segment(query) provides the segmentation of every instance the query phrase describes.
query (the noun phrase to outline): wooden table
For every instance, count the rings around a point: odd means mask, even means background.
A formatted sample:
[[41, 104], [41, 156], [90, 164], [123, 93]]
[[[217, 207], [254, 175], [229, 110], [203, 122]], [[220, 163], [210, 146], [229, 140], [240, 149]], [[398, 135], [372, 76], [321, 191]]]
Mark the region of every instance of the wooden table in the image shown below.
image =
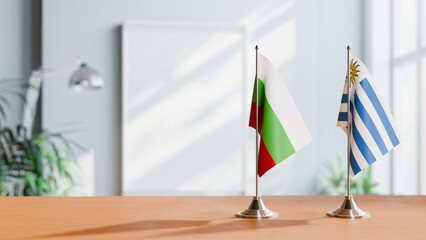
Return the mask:
[[30, 197], [0, 198], [0, 239], [154, 239], [158, 238], [175, 239], [330, 239], [387, 239], [426, 239], [426, 196], [355, 196], [356, 201], [361, 208], [370, 212], [372, 216], [368, 219], [351, 220], [326, 217], [326, 212], [339, 206], [344, 197], [338, 196], [291, 196], [287, 197], [263, 197], [264, 202], [269, 208], [278, 212], [280, 217], [270, 220], [250, 220], [235, 218], [234, 214], [239, 210], [246, 208], [251, 201], [251, 197]]

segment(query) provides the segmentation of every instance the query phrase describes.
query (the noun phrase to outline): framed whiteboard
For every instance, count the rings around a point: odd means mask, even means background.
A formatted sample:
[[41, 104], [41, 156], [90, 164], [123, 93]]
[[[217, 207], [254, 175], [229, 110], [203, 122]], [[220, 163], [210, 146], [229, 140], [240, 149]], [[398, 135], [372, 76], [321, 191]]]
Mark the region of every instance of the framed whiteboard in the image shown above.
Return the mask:
[[247, 114], [250, 96], [245, 93], [247, 88], [246, 59], [246, 42], [244, 28], [232, 25], [197, 23], [129, 22], [124, 22], [122, 29], [122, 195], [233, 195], [242, 194], [244, 190], [245, 154], [245, 130], [247, 126]]

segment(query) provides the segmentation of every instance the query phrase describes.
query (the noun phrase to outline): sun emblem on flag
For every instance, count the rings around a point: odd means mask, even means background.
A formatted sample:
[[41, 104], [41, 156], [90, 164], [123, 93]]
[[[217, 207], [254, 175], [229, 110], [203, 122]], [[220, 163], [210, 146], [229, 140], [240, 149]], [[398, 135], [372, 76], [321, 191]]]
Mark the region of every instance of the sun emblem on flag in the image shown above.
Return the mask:
[[358, 70], [359, 65], [360, 66], [357, 62], [356, 60], [354, 63], [354, 59], [352, 59], [350, 65], [350, 81], [353, 85], [355, 82], [355, 78], [358, 77], [358, 72], [360, 72], [360, 70]]

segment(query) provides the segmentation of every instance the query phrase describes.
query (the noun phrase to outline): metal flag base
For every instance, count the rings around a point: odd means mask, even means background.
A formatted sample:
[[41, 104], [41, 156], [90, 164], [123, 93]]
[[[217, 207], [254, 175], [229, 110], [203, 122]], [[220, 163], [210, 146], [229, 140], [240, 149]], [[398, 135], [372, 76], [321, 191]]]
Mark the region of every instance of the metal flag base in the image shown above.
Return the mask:
[[369, 213], [364, 211], [359, 208], [358, 207], [355, 202], [352, 195], [348, 195], [350, 196], [345, 196], [345, 198], [340, 208], [328, 212], [327, 215], [331, 217], [348, 218], [354, 219], [357, 218], [367, 218], [371, 215]]
[[244, 218], [258, 218], [256, 219], [265, 218], [275, 218], [279, 215], [277, 213], [272, 211], [267, 208], [261, 199], [260, 195], [259, 197], [253, 197], [253, 199], [249, 207], [246, 209], [237, 213], [236, 214], [237, 217]]

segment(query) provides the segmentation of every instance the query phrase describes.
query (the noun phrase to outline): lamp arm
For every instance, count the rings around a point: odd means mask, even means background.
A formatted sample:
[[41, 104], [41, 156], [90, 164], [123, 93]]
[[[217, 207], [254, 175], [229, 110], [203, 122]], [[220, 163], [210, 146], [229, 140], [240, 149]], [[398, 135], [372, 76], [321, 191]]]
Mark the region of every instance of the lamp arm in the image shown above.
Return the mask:
[[22, 125], [26, 130], [27, 137], [30, 138], [32, 134], [32, 130], [34, 125], [34, 119], [36, 114], [37, 108], [38, 99], [39, 99], [40, 90], [43, 79], [42, 75], [38, 73], [37, 73], [35, 69], [34, 72], [33, 70], [29, 79], [29, 83], [31, 87], [27, 89], [26, 97], [26, 101], [24, 106], [23, 113]]
[[49, 67], [40, 67], [32, 71], [32, 73], [43, 75], [43, 77], [47, 77], [53, 75], [62, 73], [67, 72], [74, 69], [78, 67], [83, 63], [81, 59], [77, 58], [73, 64], [68, 64], [53, 68]]
[[81, 65], [82, 61], [79, 59], [77, 59], [74, 64], [65, 65], [57, 68], [53, 68], [41, 67], [36, 69], [32, 71], [29, 79], [29, 83], [31, 87], [27, 90], [26, 98], [26, 102], [23, 111], [23, 115], [22, 124], [26, 130], [27, 137], [31, 137], [32, 133], [32, 130], [34, 126], [34, 119], [36, 115], [37, 109], [37, 104], [39, 100], [40, 90], [44, 79], [49, 76], [66, 72], [71, 70]]

